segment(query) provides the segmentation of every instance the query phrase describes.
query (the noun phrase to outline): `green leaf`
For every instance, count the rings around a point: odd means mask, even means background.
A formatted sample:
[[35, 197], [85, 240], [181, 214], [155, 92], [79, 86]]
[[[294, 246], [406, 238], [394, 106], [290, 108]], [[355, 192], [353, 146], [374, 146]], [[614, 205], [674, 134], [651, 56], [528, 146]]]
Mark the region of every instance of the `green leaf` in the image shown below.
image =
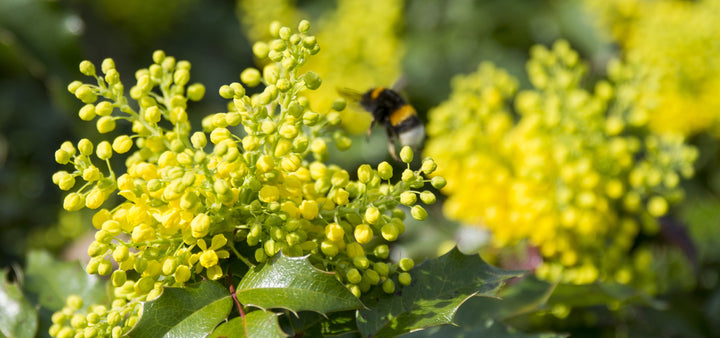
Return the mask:
[[467, 338], [483, 337], [484, 338], [549, 338], [564, 337], [568, 336], [550, 333], [527, 333], [519, 332], [496, 321], [490, 319], [486, 320], [478, 320], [476, 324], [471, 327], [460, 327], [449, 325], [444, 325], [440, 327], [435, 327], [425, 330], [416, 332], [403, 336], [407, 338], [432, 337], [444, 337]]
[[38, 326], [38, 314], [35, 308], [25, 297], [18, 285], [6, 281], [7, 269], [0, 269], [0, 274], [3, 278], [0, 278], [0, 335], [6, 337], [35, 337]]
[[622, 304], [637, 304], [646, 305], [660, 309], [665, 307], [664, 303], [658, 300], [654, 299], [649, 295], [631, 286], [614, 283], [609, 283], [595, 282], [597, 283], [583, 285], [565, 284], [559, 284], [548, 301], [548, 305], [551, 306], [558, 304], [569, 307], [582, 307], [613, 304], [617, 305]]
[[334, 336], [351, 333], [357, 333], [356, 314], [355, 310], [334, 312], [326, 316], [315, 312], [304, 311], [297, 314], [297, 316], [289, 315], [281, 317], [283, 327], [293, 336], [311, 337]]
[[455, 322], [462, 327], [466, 327], [478, 325], [478, 320], [484, 319], [503, 320], [512, 317], [532, 312], [538, 311], [543, 309], [555, 288], [555, 284], [542, 281], [533, 276], [528, 276], [517, 283], [506, 287], [498, 294], [499, 298], [483, 297], [473, 297], [461, 306], [455, 318]]
[[237, 287], [237, 298], [243, 304], [264, 309], [277, 308], [287, 309], [294, 312], [305, 311], [313, 311], [325, 314], [330, 312], [362, 308], [362, 303], [343, 285], [335, 278], [334, 274], [318, 270], [310, 264], [306, 257], [290, 257], [280, 254], [272, 260], [249, 271], [240, 282]]
[[229, 291], [217, 282], [209, 280], [179, 288], [173, 287], [165, 287], [161, 296], [154, 300], [143, 304], [142, 315], [138, 323], [129, 333], [130, 337], [203, 337], [209, 334], [229, 314], [233, 304]]
[[32, 251], [28, 253], [25, 280], [23, 287], [30, 296], [38, 297], [34, 300], [44, 307], [52, 311], [58, 311], [64, 307], [67, 296], [74, 294], [80, 296], [86, 304], [102, 304], [107, 302], [107, 296], [105, 290], [105, 283], [95, 275], [89, 275], [78, 262], [65, 262], [56, 260], [48, 253], [44, 251]]
[[285, 337], [289, 336], [280, 328], [278, 321], [278, 314], [269, 311], [257, 310], [246, 314], [244, 322], [247, 328], [247, 332], [245, 330], [242, 317], [237, 317], [218, 326], [209, 337], [211, 338], [234, 337]]
[[493, 296], [508, 279], [522, 275], [522, 272], [501, 270], [488, 265], [477, 255], [464, 256], [456, 248], [441, 257], [423, 262], [411, 271], [412, 283], [393, 295], [387, 295], [377, 288], [363, 298], [369, 309], [358, 310], [358, 326], [363, 336], [394, 336], [427, 327], [452, 323], [456, 311], [467, 299], [475, 295]]

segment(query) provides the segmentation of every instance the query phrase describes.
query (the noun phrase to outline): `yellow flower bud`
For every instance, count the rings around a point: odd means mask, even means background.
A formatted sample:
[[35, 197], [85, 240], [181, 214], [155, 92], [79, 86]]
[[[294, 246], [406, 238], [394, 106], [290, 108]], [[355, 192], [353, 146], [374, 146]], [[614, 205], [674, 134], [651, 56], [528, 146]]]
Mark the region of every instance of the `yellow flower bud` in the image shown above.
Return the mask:
[[187, 265], [179, 265], [176, 269], [174, 273], [176, 282], [181, 283], [188, 281], [191, 275], [191, 271]]
[[292, 142], [286, 139], [282, 139], [278, 141], [278, 142], [275, 149], [274, 154], [275, 157], [282, 157], [289, 153], [292, 149]]
[[78, 143], [78, 149], [82, 155], [87, 156], [89, 156], [93, 151], [93, 144], [87, 139], [81, 139]]
[[376, 224], [378, 221], [380, 217], [380, 213], [379, 209], [373, 206], [372, 206], [368, 208], [367, 208], [364, 215], [365, 221], [370, 224]]
[[257, 168], [263, 173], [269, 172], [274, 169], [275, 163], [273, 157], [268, 155], [263, 155], [257, 160], [256, 164]]
[[328, 240], [324, 240], [320, 245], [321, 251], [324, 255], [329, 257], [333, 257], [338, 254], [339, 250], [338, 245], [333, 242]]
[[325, 141], [321, 138], [315, 138], [312, 142], [310, 146], [311, 151], [316, 154], [321, 155], [327, 153], [327, 145]]
[[408, 163], [412, 162], [414, 156], [412, 149], [408, 146], [403, 146], [400, 152], [400, 158], [404, 163]]
[[423, 191], [422, 193], [421, 191], [420, 197], [421, 201], [427, 205], [431, 205], [435, 203], [436, 201], [436, 195], [429, 191]]
[[72, 188], [75, 184], [75, 177], [72, 175], [66, 172], [61, 172], [64, 174], [61, 174], [58, 182], [57, 183], [58, 186], [61, 190], [66, 191]]
[[415, 204], [417, 200], [417, 197], [415, 193], [410, 191], [406, 191], [400, 194], [400, 203], [407, 206], [411, 206]]
[[87, 104], [81, 108], [78, 112], [78, 116], [83, 120], [85, 121], [89, 121], [95, 118], [96, 114], [96, 112], [95, 105], [91, 104]]
[[110, 116], [104, 116], [97, 120], [96, 126], [98, 131], [98, 132], [102, 134], [110, 132], [114, 130], [116, 125], [115, 120]]
[[132, 139], [127, 135], [120, 135], [114, 139], [112, 145], [112, 149], [119, 154], [121, 154], [125, 153], [130, 150], [133, 144]]
[[393, 175], [393, 168], [388, 162], [384, 161], [378, 165], [378, 173], [381, 179], [385, 180], [389, 180]]
[[93, 76], [96, 74], [95, 71], [95, 67], [93, 63], [87, 60], [84, 60], [80, 63], [79, 68], [81, 73], [88, 76]]
[[145, 109], [143, 114], [143, 118], [147, 121], [151, 123], [156, 123], [160, 121], [162, 116], [162, 114], [160, 110], [157, 106], [152, 106]]
[[437, 166], [437, 165], [432, 158], [427, 158], [423, 160], [422, 165], [420, 170], [426, 175], [430, 175], [431, 174], [436, 170]]
[[100, 116], [108, 116], [112, 114], [113, 110], [113, 106], [111, 102], [107, 101], [103, 101], [103, 102], [98, 103], [95, 108], [95, 113]]
[[358, 243], [362, 244], [366, 244], [370, 242], [372, 240], [373, 236], [373, 231], [371, 227], [367, 224], [363, 223], [355, 227], [354, 234], [355, 239]]
[[315, 90], [319, 88], [322, 82], [322, 80], [319, 75], [313, 72], [313, 71], [309, 71], [303, 75], [302, 78], [304, 80], [305, 84], [306, 87], [311, 90]]
[[102, 160], [106, 160], [112, 157], [112, 148], [111, 144], [107, 141], [103, 141], [98, 144], [96, 152], [97, 157]]
[[431, 184], [434, 188], [438, 189], [442, 189], [447, 183], [446, 179], [444, 177], [438, 176], [436, 176], [431, 179]]
[[218, 144], [224, 140], [230, 138], [231, 134], [229, 130], [225, 128], [215, 128], [210, 134], [210, 139], [212, 143], [217, 145]]
[[253, 135], [248, 135], [243, 138], [242, 142], [243, 148], [247, 151], [251, 151], [255, 150], [259, 147], [260, 143], [260, 142], [259, 138]]
[[400, 234], [400, 229], [393, 223], [387, 223], [381, 227], [381, 234], [384, 239], [388, 241], [393, 241], [397, 240], [397, 239]]
[[300, 206], [300, 211], [302, 215], [303, 218], [307, 220], [311, 220], [317, 217], [319, 211], [318, 204], [315, 200], [303, 200]]
[[357, 284], [361, 282], [362, 278], [361, 274], [360, 273], [357, 269], [353, 268], [351, 268], [346, 274], [346, 278], [350, 283]]
[[342, 188], [338, 188], [340, 189], [335, 190], [335, 193], [333, 197], [333, 202], [338, 205], [345, 205], [349, 203], [349, 192]]
[[201, 213], [194, 217], [191, 223], [191, 229], [193, 238], [200, 238], [204, 237], [208, 234], [210, 227], [210, 218], [206, 213]]
[[411, 214], [414, 219], [422, 221], [423, 220], [427, 218], [427, 211], [422, 207], [418, 205], [416, 205], [411, 208]]
[[370, 165], [366, 164], [362, 164], [357, 170], [358, 180], [363, 183], [368, 183], [372, 177], [373, 175], [373, 171]]
[[415, 177], [415, 173], [410, 169], [406, 169], [402, 172], [401, 179], [404, 182], [408, 182], [414, 179]]
[[330, 241], [337, 242], [341, 241], [343, 238], [345, 233], [343, 228], [337, 223], [329, 223], [325, 228], [325, 235]]
[[93, 103], [97, 100], [97, 95], [89, 85], [84, 84], [79, 87], [76, 90], [74, 94], [79, 99], [84, 103], [88, 104]]
[[253, 87], [257, 86], [260, 82], [260, 71], [255, 68], [247, 68], [241, 72], [240, 77], [241, 81], [244, 83], [249, 87]]
[[281, 163], [281, 167], [284, 171], [289, 172], [294, 172], [299, 169], [302, 163], [302, 159], [296, 154], [291, 154], [282, 158]]
[[82, 209], [84, 205], [84, 198], [81, 194], [73, 192], [67, 195], [64, 200], [63, 207], [65, 210], [70, 211], [76, 211]]
[[90, 166], [83, 171], [82, 176], [84, 180], [90, 182], [98, 180], [101, 176], [100, 172], [98, 168], [94, 166]]
[[270, 185], [266, 185], [261, 188], [261, 189], [259, 193], [259, 199], [263, 202], [268, 203], [277, 201], [279, 199], [280, 193], [278, 187]]
[[58, 149], [55, 153], [55, 161], [59, 164], [67, 164], [70, 160], [72, 155], [66, 151], [62, 149]]
[[400, 268], [404, 271], [408, 271], [414, 267], [414, 260], [410, 258], [404, 258], [400, 260], [398, 264]]

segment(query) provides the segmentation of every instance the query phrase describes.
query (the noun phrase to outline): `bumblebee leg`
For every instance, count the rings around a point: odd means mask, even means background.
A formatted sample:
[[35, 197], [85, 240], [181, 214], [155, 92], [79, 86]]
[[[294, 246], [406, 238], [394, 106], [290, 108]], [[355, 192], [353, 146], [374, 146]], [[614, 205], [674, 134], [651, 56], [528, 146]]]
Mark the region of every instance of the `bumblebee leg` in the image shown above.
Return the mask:
[[376, 120], [373, 120], [371, 123], [371, 124], [366, 133], [366, 142], [369, 142], [372, 130], [376, 123]]
[[388, 125], [386, 128], [387, 137], [388, 141], [388, 151], [394, 160], [399, 161], [399, 159], [396, 154], [395, 149], [395, 141], [397, 137], [392, 128]]
[[388, 139], [388, 151], [389, 153], [395, 161], [400, 161], [396, 154], [395, 149], [395, 144], [393, 140]]

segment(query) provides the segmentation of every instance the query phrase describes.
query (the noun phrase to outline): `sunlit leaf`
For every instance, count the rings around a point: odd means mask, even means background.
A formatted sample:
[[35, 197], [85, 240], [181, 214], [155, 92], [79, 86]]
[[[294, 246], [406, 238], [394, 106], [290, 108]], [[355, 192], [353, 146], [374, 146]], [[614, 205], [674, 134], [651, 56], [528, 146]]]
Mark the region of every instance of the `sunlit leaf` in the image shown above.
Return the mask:
[[33, 305], [26, 299], [22, 291], [18, 285], [6, 281], [7, 270], [0, 268], [0, 335], [6, 337], [35, 337], [38, 326], [38, 316], [37, 311]]
[[428, 327], [452, 323], [455, 314], [459, 307], [469, 298], [476, 295], [493, 296], [508, 279], [522, 275], [522, 272], [500, 270], [489, 265], [476, 255], [467, 256], [454, 249], [441, 257], [424, 262], [411, 271], [412, 281], [411, 285], [404, 287], [394, 295], [387, 295], [377, 289], [362, 299], [369, 308], [358, 310], [358, 326], [363, 336], [393, 336]]
[[313, 311], [326, 314], [330, 312], [361, 308], [362, 304], [354, 295], [331, 274], [317, 269], [310, 264], [306, 257], [290, 257], [279, 255], [269, 262], [249, 271], [237, 286], [237, 298], [242, 304], [259, 307], [264, 309], [277, 308], [287, 309], [294, 312], [305, 311]]
[[180, 288], [166, 287], [161, 296], [154, 300], [143, 304], [142, 315], [138, 323], [128, 334], [132, 337], [202, 337], [210, 334], [217, 325], [228, 316], [233, 304], [229, 291], [219, 283], [211, 281], [204, 281], [199, 283], [190, 285]]
[[278, 322], [278, 314], [272, 312], [261, 310], [257, 310], [246, 314], [245, 318], [237, 317], [218, 326], [209, 337], [211, 338], [234, 337], [250, 337], [254, 338], [267, 337], [284, 337], [288, 336], [280, 329]]

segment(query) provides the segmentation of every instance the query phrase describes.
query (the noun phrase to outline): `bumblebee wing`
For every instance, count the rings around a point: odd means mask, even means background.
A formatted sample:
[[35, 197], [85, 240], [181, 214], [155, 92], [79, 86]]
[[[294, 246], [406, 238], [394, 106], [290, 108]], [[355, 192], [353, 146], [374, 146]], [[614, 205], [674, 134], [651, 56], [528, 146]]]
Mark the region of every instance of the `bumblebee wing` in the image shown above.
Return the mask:
[[406, 77], [407, 76], [401, 75], [395, 82], [392, 87], [392, 91], [393, 90], [397, 92], [402, 92], [407, 88], [408, 82], [408, 81]]
[[343, 97], [348, 100], [355, 102], [359, 102], [360, 101], [362, 97], [362, 93], [347, 87], [336, 87], [336, 91]]

